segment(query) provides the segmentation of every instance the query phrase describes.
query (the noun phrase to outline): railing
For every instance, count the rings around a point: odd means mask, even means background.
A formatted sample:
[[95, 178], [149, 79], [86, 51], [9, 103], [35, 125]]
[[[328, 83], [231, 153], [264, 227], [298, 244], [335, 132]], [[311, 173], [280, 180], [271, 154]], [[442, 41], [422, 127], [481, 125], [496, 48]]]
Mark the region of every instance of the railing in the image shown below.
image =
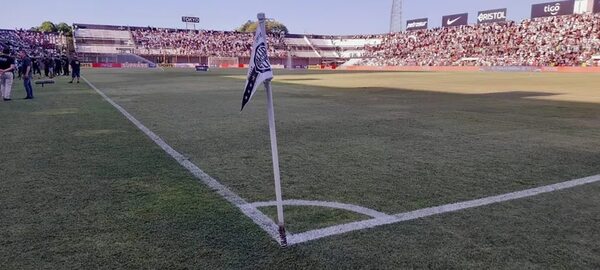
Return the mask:
[[309, 44], [312, 49], [319, 58], [322, 57], [319, 52], [318, 52], [310, 41], [307, 36], [304, 36], [304, 40], [305, 40], [307, 44]]

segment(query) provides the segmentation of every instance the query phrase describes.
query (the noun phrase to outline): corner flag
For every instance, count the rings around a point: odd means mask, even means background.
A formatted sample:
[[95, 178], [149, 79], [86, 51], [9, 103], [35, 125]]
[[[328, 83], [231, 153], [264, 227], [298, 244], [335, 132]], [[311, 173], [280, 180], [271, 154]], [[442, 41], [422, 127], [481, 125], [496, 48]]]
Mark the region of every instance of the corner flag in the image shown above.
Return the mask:
[[241, 110], [243, 110], [246, 105], [252, 98], [260, 84], [267, 80], [271, 80], [273, 78], [273, 74], [269, 60], [268, 55], [267, 42], [263, 27], [259, 25], [256, 31], [249, 65], [248, 76], [244, 93]]
[[259, 85], [264, 83], [266, 92], [267, 102], [267, 108], [270, 133], [275, 189], [278, 223], [280, 239], [279, 243], [283, 247], [287, 246], [287, 238], [285, 228], [283, 205], [283, 201], [280, 175], [278, 151], [277, 144], [273, 98], [271, 86], [271, 81], [273, 77], [273, 73], [271, 67], [268, 57], [267, 43], [265, 26], [266, 22], [266, 18], [264, 13], [257, 14], [258, 24], [256, 32], [249, 65], [248, 77], [242, 102], [242, 110], [251, 99], [256, 92]]

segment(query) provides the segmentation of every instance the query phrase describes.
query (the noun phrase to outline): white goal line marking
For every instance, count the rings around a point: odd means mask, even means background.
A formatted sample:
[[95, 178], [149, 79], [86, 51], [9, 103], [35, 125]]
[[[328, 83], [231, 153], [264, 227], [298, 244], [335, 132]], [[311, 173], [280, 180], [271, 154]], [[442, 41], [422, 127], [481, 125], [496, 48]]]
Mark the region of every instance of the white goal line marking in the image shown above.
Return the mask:
[[397, 223], [421, 218], [436, 215], [489, 205], [504, 202], [525, 198], [575, 187], [593, 183], [600, 182], [600, 175], [597, 175], [588, 177], [550, 185], [510, 193], [467, 201], [443, 205], [404, 213], [396, 214], [390, 217], [378, 218], [339, 225], [292, 235], [288, 237], [288, 244], [293, 245], [326, 237], [364, 229], [372, 228], [383, 225]]
[[109, 97], [84, 77], [81, 77], [85, 82], [109, 103], [120, 112], [139, 129], [161, 148], [191, 173], [199, 180], [238, 208], [255, 223], [272, 237], [275, 241], [280, 242], [278, 227], [271, 219], [252, 205], [247, 202], [228, 188], [204, 172], [197, 166], [170, 146], [161, 138], [149, 129], [122, 107], [116, 103]]
[[[323, 238], [360, 230], [442, 214], [504, 202], [515, 200], [572, 188], [579, 186], [600, 182], [600, 175], [588, 177], [530, 189], [494, 196], [422, 209], [393, 215], [389, 215], [370, 209], [354, 205], [331, 202], [320, 202], [297, 200], [290, 200], [286, 201], [288, 205], [315, 206], [342, 209], [359, 213], [364, 213], [375, 218], [367, 220], [348, 223], [296, 234], [288, 234], [288, 245], [294, 245]], [[200, 169], [200, 168], [175, 150], [156, 134], [150, 130], [123, 108], [92, 84], [86, 78], [82, 77], [85, 82], [109, 103], [119, 111], [139, 129], [143, 132], [160, 147], [197, 178], [239, 209], [279, 244], [280, 241], [277, 224], [256, 207], [271, 206], [271, 202], [265, 202], [249, 203]]]

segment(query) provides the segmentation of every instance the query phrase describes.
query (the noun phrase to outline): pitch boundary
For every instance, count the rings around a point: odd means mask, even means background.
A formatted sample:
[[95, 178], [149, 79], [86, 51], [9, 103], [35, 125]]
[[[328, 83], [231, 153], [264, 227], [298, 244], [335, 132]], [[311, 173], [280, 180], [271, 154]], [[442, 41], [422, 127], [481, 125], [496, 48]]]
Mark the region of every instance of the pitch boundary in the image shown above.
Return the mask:
[[306, 242], [322, 238], [346, 233], [354, 231], [372, 228], [383, 225], [392, 224], [437, 215], [490, 205], [539, 195], [572, 188], [579, 186], [600, 182], [600, 175], [597, 175], [588, 177], [530, 189], [467, 201], [426, 208], [409, 212], [396, 214], [388, 218], [377, 218], [364, 221], [353, 222], [310, 231], [303, 233], [293, 235], [288, 237], [288, 244], [292, 245]]
[[[376, 227], [391, 224], [437, 215], [526, 198], [594, 183], [600, 182], [600, 175], [587, 177], [550, 185], [467, 201], [459, 202], [402, 213], [389, 215], [374, 210], [354, 205], [331, 202], [322, 202], [295, 200], [287, 200], [289, 204], [317, 206], [342, 209], [359, 213], [364, 212], [375, 218], [372, 219], [348, 223], [296, 234], [288, 234], [288, 245], [295, 245], [323, 238]], [[199, 180], [238, 208], [273, 239], [281, 244], [277, 224], [256, 207], [270, 206], [272, 202], [261, 202], [249, 203], [225, 186], [204, 172], [200, 168], [174, 149], [158, 136], [84, 77], [81, 78], [105, 100], [114, 107], [162, 149]]]

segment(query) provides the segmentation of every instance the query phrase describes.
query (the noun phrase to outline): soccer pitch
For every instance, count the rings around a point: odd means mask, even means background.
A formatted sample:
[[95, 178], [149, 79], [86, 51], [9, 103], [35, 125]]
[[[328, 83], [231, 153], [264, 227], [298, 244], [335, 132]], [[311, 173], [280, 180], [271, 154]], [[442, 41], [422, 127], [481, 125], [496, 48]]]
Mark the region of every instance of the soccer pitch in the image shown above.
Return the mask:
[[[84, 83], [70, 86], [61, 78], [56, 85], [38, 88], [38, 98], [32, 103], [17, 101], [0, 105], [4, 119], [1, 172], [6, 177], [0, 191], [2, 208], [0, 266], [34, 268], [45, 265], [74, 267], [245, 268], [483, 268], [599, 268], [600, 185], [596, 183], [495, 204], [329, 236], [282, 249], [250, 219], [186, 171]], [[600, 174], [600, 79], [589, 74], [349, 72], [279, 71], [273, 84], [284, 198], [305, 204], [285, 206], [287, 229], [295, 234], [397, 214], [536, 188]], [[227, 70], [198, 73], [188, 70], [86, 70], [85, 78], [176, 151], [238, 196], [274, 219], [274, 195], [264, 90], [260, 90], [243, 113], [239, 113], [245, 71]], [[34, 162], [32, 171], [27, 169], [26, 162]]]

